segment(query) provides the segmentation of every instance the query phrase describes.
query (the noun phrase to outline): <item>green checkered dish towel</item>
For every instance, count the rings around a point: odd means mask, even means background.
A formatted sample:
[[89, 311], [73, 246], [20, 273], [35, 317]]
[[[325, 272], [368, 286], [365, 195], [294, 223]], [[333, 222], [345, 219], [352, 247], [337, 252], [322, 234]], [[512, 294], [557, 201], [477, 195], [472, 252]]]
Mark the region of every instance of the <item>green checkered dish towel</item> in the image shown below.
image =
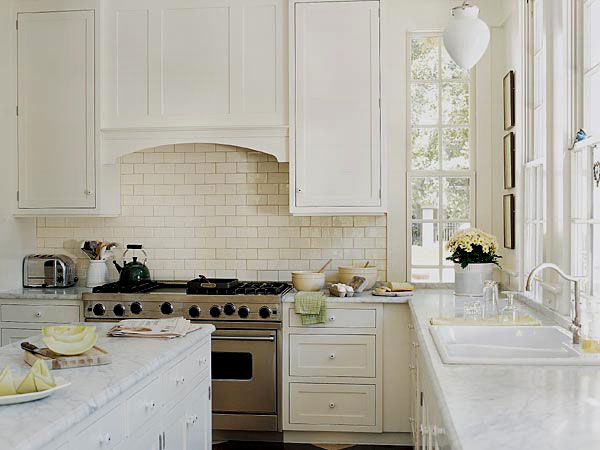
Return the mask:
[[321, 292], [299, 292], [294, 299], [294, 304], [295, 312], [301, 316], [301, 321], [303, 325], [308, 325], [312, 324], [325, 323], [326, 319], [326, 296]]

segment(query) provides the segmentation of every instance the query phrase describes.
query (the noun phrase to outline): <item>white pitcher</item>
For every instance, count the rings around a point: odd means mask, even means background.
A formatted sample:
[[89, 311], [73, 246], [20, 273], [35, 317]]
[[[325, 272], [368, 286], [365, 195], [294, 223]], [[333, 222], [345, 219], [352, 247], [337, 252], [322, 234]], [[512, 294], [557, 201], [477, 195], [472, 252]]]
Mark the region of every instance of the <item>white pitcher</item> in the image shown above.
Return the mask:
[[87, 272], [87, 287], [93, 287], [105, 284], [108, 282], [108, 268], [104, 260], [91, 260]]

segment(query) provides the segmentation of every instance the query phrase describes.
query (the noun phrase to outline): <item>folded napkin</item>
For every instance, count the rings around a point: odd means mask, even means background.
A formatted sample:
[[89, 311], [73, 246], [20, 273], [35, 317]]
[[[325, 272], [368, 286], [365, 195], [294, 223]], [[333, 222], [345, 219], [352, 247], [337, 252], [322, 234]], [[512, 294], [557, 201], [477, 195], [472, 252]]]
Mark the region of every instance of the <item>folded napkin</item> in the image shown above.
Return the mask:
[[325, 317], [326, 313], [326, 296], [321, 292], [299, 292], [294, 298], [294, 304], [295, 312], [301, 316], [301, 321], [303, 325], [308, 325], [312, 324], [325, 323], [326, 319]]
[[518, 320], [513, 322], [504, 322], [499, 319], [501, 318], [493, 318], [474, 320], [470, 320], [462, 318], [434, 318], [430, 319], [430, 325], [449, 325], [472, 326], [540, 326], [541, 322], [528, 315], [519, 316]]

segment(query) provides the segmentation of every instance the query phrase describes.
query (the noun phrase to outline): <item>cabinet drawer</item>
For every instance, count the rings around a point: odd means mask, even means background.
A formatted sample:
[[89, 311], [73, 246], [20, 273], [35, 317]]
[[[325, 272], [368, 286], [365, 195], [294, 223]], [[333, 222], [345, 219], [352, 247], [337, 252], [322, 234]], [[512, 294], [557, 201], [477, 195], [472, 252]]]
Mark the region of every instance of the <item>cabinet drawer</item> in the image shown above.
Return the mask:
[[204, 372], [208, 373], [207, 369], [210, 367], [211, 358], [210, 349], [210, 345], [207, 343], [193, 353], [190, 357], [185, 360], [188, 364], [188, 368], [191, 378], [195, 379], [198, 376]]
[[290, 423], [297, 424], [374, 426], [376, 422], [376, 385], [317, 384], [290, 383]]
[[376, 328], [376, 310], [372, 309], [342, 309], [332, 308], [327, 310], [327, 320], [324, 324], [302, 325], [301, 318], [293, 309], [289, 309], [289, 327], [310, 327], [333, 328]]
[[165, 404], [170, 404], [175, 403], [181, 400], [180, 396], [184, 393], [186, 389], [192, 382], [192, 376], [189, 372], [190, 362], [186, 357], [177, 363], [162, 376], [163, 395], [164, 395]]
[[375, 367], [376, 359], [375, 345], [376, 337], [368, 335], [297, 335], [290, 335], [290, 376], [319, 376], [326, 377], [330, 376], [349, 377], [375, 377], [376, 373]]
[[0, 310], [1, 321], [6, 322], [52, 323], [68, 324], [70, 323], [79, 322], [79, 306], [63, 306], [41, 305], [18, 305], [10, 304], [8, 305], [2, 305]]
[[157, 415], [162, 405], [161, 388], [160, 378], [157, 378], [127, 400], [126, 405], [128, 429], [130, 435], [135, 432], [148, 421]]
[[81, 432], [77, 436], [71, 444], [71, 448], [91, 450], [109, 450], [114, 448], [124, 440], [125, 434], [125, 427], [124, 412], [121, 404], [106, 414]]

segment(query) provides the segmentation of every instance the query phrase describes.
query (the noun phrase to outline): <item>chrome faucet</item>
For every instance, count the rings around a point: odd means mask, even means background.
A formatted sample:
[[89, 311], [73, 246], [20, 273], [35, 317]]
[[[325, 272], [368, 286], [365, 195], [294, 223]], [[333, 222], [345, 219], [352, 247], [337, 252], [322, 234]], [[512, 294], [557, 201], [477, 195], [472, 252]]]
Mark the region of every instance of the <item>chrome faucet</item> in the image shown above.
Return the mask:
[[581, 338], [581, 309], [580, 300], [579, 279], [567, 274], [555, 264], [551, 263], [542, 263], [533, 269], [528, 276], [525, 288], [526, 291], [531, 291], [531, 284], [536, 273], [544, 269], [549, 268], [554, 270], [564, 279], [573, 283], [574, 287], [574, 299], [575, 303], [574, 312], [574, 317], [570, 329], [573, 334], [573, 344], [580, 344]]

